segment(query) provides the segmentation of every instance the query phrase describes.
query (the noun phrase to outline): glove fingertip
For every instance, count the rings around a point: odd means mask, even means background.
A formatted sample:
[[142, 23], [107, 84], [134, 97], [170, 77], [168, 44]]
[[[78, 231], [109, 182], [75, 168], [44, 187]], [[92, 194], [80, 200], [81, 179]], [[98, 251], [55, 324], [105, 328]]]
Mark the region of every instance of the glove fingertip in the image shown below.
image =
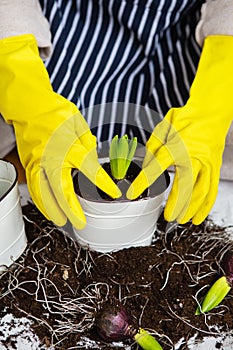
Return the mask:
[[126, 193], [126, 195], [127, 199], [132, 200], [133, 200], [140, 196], [143, 191], [147, 188], [148, 188], [150, 184], [144, 172], [144, 170], [142, 170], [132, 183], [128, 189]]
[[136, 188], [135, 189], [134, 185], [131, 184], [126, 193], [126, 195], [127, 199], [132, 200], [136, 199], [140, 194], [138, 194], [138, 192]]
[[85, 227], [86, 223], [86, 219], [82, 208], [79, 201], [78, 200], [76, 195], [73, 190], [71, 178], [68, 182], [63, 182], [63, 193], [59, 192], [55, 193], [57, 194], [57, 198], [59, 205], [62, 209], [66, 218], [68, 218], [72, 224], [74, 226], [78, 229], [82, 229]]
[[164, 218], [167, 222], [171, 222], [177, 219], [176, 218], [174, 215], [173, 216], [170, 210], [165, 207], [164, 214]]
[[178, 218], [177, 219], [178, 224], [183, 225], [187, 223], [190, 219], [191, 218], [180, 218], [182, 219]]
[[[52, 221], [55, 225], [61, 227], [65, 225], [67, 221], [67, 219], [65, 215], [64, 216], [62, 212], [59, 213], [56, 209], [56, 215], [55, 215], [50, 212], [50, 215], [46, 210], [45, 208], [40, 206], [39, 204], [34, 201], [33, 201], [36, 206], [42, 214], [48, 221]], [[32, 198], [33, 200], [33, 195]]]
[[56, 226], [62, 227], [63, 226], [67, 223], [67, 218], [64, 216], [59, 216], [59, 217], [57, 216], [56, 218], [52, 219], [52, 220]]
[[34, 203], [43, 215], [48, 221], [52, 221], [55, 225], [60, 227], [65, 225], [67, 221], [67, 217], [58, 205], [58, 204], [53, 194], [49, 185], [46, 177], [43, 171], [41, 170], [34, 169], [34, 172], [32, 174], [28, 174], [27, 179], [28, 189], [31, 197]]
[[[178, 214], [178, 209], [181, 210], [178, 208], [176, 208], [177, 206], [177, 198], [175, 194], [174, 196], [174, 186], [173, 188], [169, 195], [165, 206], [164, 213], [164, 217], [166, 221], [170, 222], [176, 220], [177, 220]], [[175, 207], [176, 209], [175, 211]]]
[[86, 224], [86, 219], [84, 215], [81, 219], [79, 214], [79, 217], [75, 218], [72, 218], [71, 221], [72, 224], [76, 229], [81, 230], [85, 228]]
[[115, 199], [118, 198], [122, 197], [122, 193], [120, 189], [111, 178], [107, 173], [102, 167], [100, 167], [97, 172], [94, 181], [93, 181], [95, 185], [99, 187], [100, 189], [106, 193], [111, 197]]
[[58, 208], [54, 208], [56, 212], [56, 214], [53, 212], [52, 214], [52, 209], [50, 213], [44, 209], [42, 208], [37, 204], [36, 205], [42, 214], [48, 221], [52, 221], [55, 225], [61, 227], [65, 225], [67, 221], [67, 219], [65, 215], [59, 210], [56, 209]]
[[206, 218], [207, 217], [199, 214], [196, 214], [192, 219], [192, 223], [195, 225], [200, 225]]
[[116, 186], [117, 187], [111, 188], [111, 191], [109, 191], [109, 195], [114, 199], [119, 198], [122, 196], [122, 193], [120, 189]]

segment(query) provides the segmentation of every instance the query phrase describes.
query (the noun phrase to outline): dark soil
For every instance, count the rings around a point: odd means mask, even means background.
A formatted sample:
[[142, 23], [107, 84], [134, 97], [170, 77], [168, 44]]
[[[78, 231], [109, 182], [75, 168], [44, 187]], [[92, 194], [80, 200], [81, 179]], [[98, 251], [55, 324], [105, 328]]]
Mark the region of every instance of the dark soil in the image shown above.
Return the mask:
[[[229, 240], [225, 229], [214, 225], [208, 220], [198, 227], [189, 223], [180, 227], [174, 224], [167, 225], [162, 216], [158, 224], [158, 231], [151, 246], [126, 249], [109, 254], [104, 254], [83, 250], [71, 239], [65, 235], [42, 216], [32, 204], [23, 208], [27, 235], [29, 242], [27, 250], [13, 267], [0, 275], [0, 317], [11, 311], [16, 316], [26, 316], [34, 321], [34, 331], [44, 344], [54, 345], [56, 349], [87, 349], [85, 345], [76, 347], [78, 341], [85, 336], [96, 341], [91, 349], [138, 349], [132, 340], [124, 340], [122, 347], [100, 340], [95, 329], [95, 315], [103, 303], [112, 298], [119, 299], [124, 304], [134, 323], [150, 331], [162, 345], [164, 350], [174, 349], [175, 344], [183, 337], [183, 344], [179, 349], [187, 349], [187, 341], [197, 333], [199, 340], [205, 336], [224, 332], [233, 333], [233, 295], [231, 291], [218, 308], [214, 309], [207, 317], [194, 315], [197, 305], [197, 295], [199, 301], [210, 286], [222, 273], [220, 262], [227, 251], [233, 248], [233, 243]], [[215, 348], [221, 348], [221, 344], [217, 343]]]
[[[131, 162], [126, 175], [124, 179], [120, 180], [114, 178], [111, 173], [110, 163], [108, 162], [101, 165], [107, 173], [118, 186], [122, 192], [122, 196], [118, 199], [114, 199], [109, 196], [104, 192], [96, 187], [92, 182], [81, 173], [77, 172], [74, 176], [74, 180], [73, 178], [75, 192], [80, 196], [91, 201], [105, 202], [106, 201], [129, 201], [126, 197], [126, 193], [130, 185], [137, 176], [141, 170], [141, 162], [135, 162]], [[135, 200], [143, 199], [149, 196], [152, 197], [157, 196], [166, 190], [169, 184], [169, 177], [167, 172], [164, 172], [149, 188], [145, 189], [143, 193], [137, 198]]]

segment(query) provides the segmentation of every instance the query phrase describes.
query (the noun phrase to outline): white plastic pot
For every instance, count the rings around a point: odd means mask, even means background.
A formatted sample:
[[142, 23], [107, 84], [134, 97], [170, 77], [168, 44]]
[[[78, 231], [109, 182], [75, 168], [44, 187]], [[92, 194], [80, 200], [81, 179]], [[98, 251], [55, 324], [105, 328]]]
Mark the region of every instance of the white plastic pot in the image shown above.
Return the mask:
[[8, 267], [22, 254], [26, 247], [27, 243], [21, 207], [20, 203], [20, 199], [18, 190], [17, 173], [14, 165], [6, 161], [0, 160], [0, 271], [4, 269], [6, 266]]
[[[149, 196], [135, 201], [125, 201], [121, 202], [117, 201], [94, 201], [78, 196], [78, 198], [85, 214], [87, 222], [86, 227], [82, 230], [73, 229], [75, 234], [76, 239], [82, 247], [92, 250], [105, 253], [131, 247], [143, 246], [147, 246], [151, 244], [152, 238], [155, 231], [158, 218], [161, 212], [165, 196], [169, 183], [169, 177], [167, 173], [163, 173], [159, 178], [149, 189]], [[90, 186], [87, 179], [80, 173], [79, 185], [81, 188], [81, 192]]]

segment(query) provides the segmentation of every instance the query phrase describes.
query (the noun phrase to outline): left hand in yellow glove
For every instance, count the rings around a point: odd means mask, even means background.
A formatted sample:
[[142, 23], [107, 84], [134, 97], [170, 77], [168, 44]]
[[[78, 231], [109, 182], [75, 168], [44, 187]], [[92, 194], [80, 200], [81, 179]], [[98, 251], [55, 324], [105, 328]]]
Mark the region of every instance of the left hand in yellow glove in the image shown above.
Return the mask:
[[74, 191], [71, 173], [73, 168], [77, 168], [85, 174], [96, 185], [113, 197], [118, 197], [122, 194], [119, 189], [100, 165], [98, 161], [96, 146], [96, 138], [92, 134], [85, 120], [75, 105], [60, 95], [54, 92], [50, 83], [48, 74], [39, 55], [36, 41], [34, 36], [28, 34], [4, 39], [0, 41], [0, 68], [1, 72], [0, 87], [0, 110], [5, 120], [14, 125], [18, 150], [21, 161], [26, 170], [27, 182], [30, 194], [36, 205], [45, 216], [60, 226], [64, 225], [68, 217], [72, 224], [79, 229], [83, 228], [86, 222], [84, 214]]
[[146, 154], [143, 164], [143, 169], [128, 190], [127, 195], [128, 199], [134, 199], [156, 180], [169, 166], [175, 166], [175, 176], [171, 191], [166, 205], [164, 214], [167, 221], [177, 220], [180, 224], [192, 220], [194, 224], [200, 224], [208, 215], [215, 201], [217, 193], [225, 139], [233, 117], [233, 36], [208, 36], [205, 41], [196, 75], [190, 91], [190, 97], [185, 106], [171, 109], [164, 118], [155, 128], [146, 145]]

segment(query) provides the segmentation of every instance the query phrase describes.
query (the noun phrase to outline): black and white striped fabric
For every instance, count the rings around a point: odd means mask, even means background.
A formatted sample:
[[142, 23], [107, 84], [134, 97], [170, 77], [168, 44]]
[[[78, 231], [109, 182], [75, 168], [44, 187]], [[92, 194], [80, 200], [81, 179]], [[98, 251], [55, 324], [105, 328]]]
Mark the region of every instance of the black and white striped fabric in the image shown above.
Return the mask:
[[[201, 4], [205, 1], [190, 0], [41, 0], [41, 5], [45, 15], [50, 23], [54, 48], [51, 58], [45, 63], [51, 79], [54, 90], [74, 102], [83, 113], [99, 141], [110, 139], [117, 133], [122, 134], [126, 132], [141, 137], [140, 142], [144, 142], [156, 124], [156, 119], [151, 111], [156, 111], [161, 115], [165, 115], [169, 108], [183, 105], [188, 97], [189, 89], [194, 77], [200, 54], [200, 48], [194, 38], [196, 24], [199, 20]], [[143, 112], [138, 113], [128, 113], [128, 107], [123, 108], [114, 114], [112, 107], [106, 112], [106, 104], [112, 104], [119, 107], [119, 101], [124, 106], [144, 106]], [[101, 113], [101, 108], [92, 110], [92, 106], [105, 106], [105, 113]], [[134, 115], [129, 122], [129, 114]]]

